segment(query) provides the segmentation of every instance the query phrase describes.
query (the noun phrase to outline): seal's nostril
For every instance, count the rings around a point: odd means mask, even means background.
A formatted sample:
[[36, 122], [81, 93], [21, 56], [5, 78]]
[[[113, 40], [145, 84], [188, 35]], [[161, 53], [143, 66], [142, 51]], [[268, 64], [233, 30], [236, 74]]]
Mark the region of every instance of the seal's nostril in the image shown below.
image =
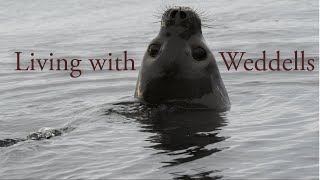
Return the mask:
[[170, 15], [172, 19], [173, 18], [175, 17], [175, 16], [178, 12], [178, 10], [173, 10]]
[[182, 11], [180, 11], [180, 15], [181, 19], [187, 18], [186, 17], [186, 13]]

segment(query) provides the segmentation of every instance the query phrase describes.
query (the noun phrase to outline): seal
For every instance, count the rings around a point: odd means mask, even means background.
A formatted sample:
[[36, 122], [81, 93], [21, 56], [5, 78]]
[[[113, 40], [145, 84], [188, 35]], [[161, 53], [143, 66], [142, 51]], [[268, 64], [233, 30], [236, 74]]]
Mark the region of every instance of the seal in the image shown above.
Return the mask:
[[135, 95], [141, 102], [149, 104], [156, 104], [177, 103], [187, 105], [193, 107], [198, 107], [208, 109], [213, 109], [219, 111], [229, 110], [230, 106], [229, 98], [223, 82], [215, 59], [212, 53], [207, 46], [202, 33], [201, 24], [201, 20], [198, 14], [189, 7], [174, 7], [165, 11], [162, 16], [160, 32], [149, 44], [144, 56], [136, 85]]

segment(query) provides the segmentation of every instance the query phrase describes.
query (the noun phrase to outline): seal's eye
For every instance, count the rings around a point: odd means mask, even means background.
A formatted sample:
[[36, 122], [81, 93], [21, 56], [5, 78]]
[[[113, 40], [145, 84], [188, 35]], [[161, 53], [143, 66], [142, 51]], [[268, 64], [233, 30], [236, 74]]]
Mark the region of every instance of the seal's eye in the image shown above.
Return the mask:
[[204, 60], [207, 56], [207, 55], [206, 51], [202, 48], [200, 47], [196, 47], [198, 48], [193, 49], [192, 55], [195, 60], [200, 61]]
[[160, 48], [158, 45], [153, 44], [149, 46], [148, 52], [151, 57], [154, 57], [158, 55]]

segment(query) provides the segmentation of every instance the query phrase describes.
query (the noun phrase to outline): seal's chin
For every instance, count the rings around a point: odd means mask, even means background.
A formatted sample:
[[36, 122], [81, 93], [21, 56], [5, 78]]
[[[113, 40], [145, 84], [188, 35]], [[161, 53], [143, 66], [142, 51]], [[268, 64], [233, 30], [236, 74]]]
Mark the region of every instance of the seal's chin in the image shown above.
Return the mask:
[[201, 98], [203, 96], [207, 94], [212, 93], [212, 89], [209, 77], [194, 79], [189, 79], [185, 78], [181, 79], [177, 79], [164, 77], [160, 77], [162, 78], [153, 79], [147, 84], [142, 93], [144, 98], [147, 102], [154, 103], [163, 103], [172, 102], [185, 101], [189, 99], [197, 98]]

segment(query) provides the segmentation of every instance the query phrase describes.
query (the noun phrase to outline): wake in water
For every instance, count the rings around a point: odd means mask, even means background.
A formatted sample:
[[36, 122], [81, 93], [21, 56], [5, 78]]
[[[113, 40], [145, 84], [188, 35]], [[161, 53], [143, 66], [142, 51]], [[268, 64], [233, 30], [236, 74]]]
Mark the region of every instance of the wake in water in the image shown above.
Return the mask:
[[51, 138], [56, 136], [60, 136], [65, 133], [72, 131], [75, 128], [70, 127], [67, 127], [59, 129], [49, 128], [42, 128], [35, 132], [30, 133], [26, 138], [22, 138], [8, 139], [0, 140], [0, 147], [6, 147], [11, 146], [19, 142], [30, 140], [36, 140], [51, 139]]
[[[184, 103], [183, 102], [179, 103], [175, 102], [173, 103], [154, 105], [146, 105], [134, 100], [130, 99], [131, 100], [125, 99], [128, 101], [123, 101], [111, 104], [111, 107], [105, 111], [104, 110], [104, 114], [109, 116], [113, 114], [117, 114], [121, 115], [125, 118], [135, 119], [145, 123], [149, 123], [155, 120], [158, 115], [172, 113], [170, 114], [179, 113], [188, 113], [192, 112], [194, 113], [199, 111], [203, 113], [204, 112], [208, 112], [215, 113], [215, 116], [219, 115], [213, 111], [209, 111], [201, 105]], [[70, 125], [66, 127], [62, 128], [51, 128], [45, 127], [40, 129], [36, 132], [30, 133], [27, 137], [23, 138], [9, 138], [0, 140], [0, 147], [8, 147], [20, 142], [31, 140], [39, 140], [50, 139], [54, 137], [59, 136], [74, 130], [76, 128]], [[89, 122], [84, 122], [80, 121], [73, 122], [74, 126], [80, 123], [87, 123]], [[160, 121], [171, 121], [176, 122], [169, 119], [163, 120]], [[180, 121], [185, 121], [184, 119]]]

